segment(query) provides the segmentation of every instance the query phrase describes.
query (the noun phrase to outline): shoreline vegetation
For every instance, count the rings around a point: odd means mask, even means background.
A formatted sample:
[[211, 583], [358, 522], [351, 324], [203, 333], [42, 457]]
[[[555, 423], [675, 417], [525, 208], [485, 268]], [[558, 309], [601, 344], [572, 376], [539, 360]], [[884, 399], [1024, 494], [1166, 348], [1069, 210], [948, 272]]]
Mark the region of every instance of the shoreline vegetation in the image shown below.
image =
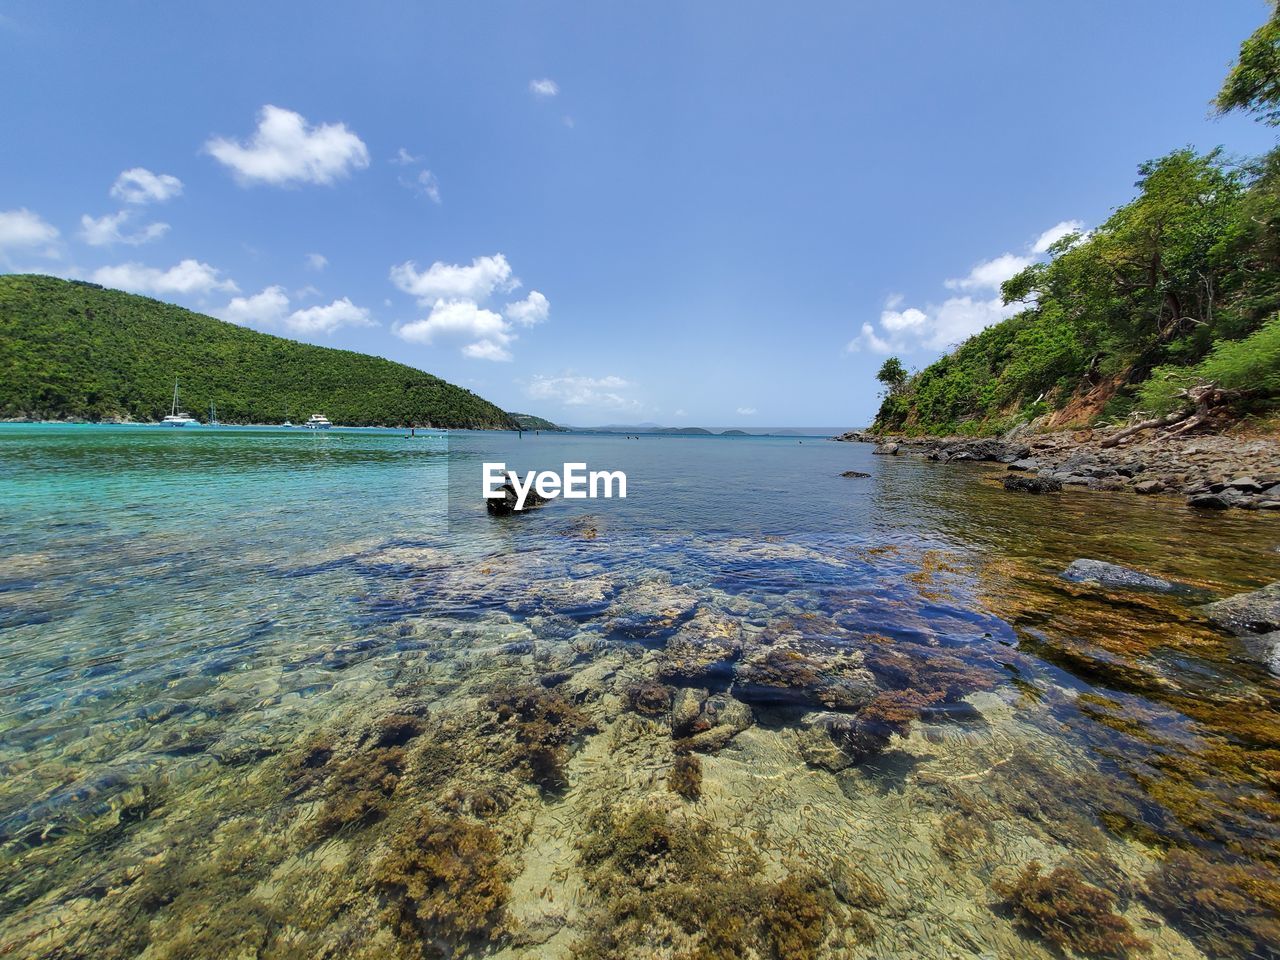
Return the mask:
[[390, 427], [422, 426], [483, 429], [519, 429], [511, 415], [478, 395], [418, 369], [378, 357], [292, 341], [225, 322], [168, 303], [87, 283], [44, 276], [15, 274], [0, 276], [0, 413], [5, 419], [157, 422], [168, 413], [175, 379], [181, 382], [181, 403], [202, 423], [214, 404], [221, 423], [283, 424], [321, 410], [335, 423]]
[[[1247, 417], [1271, 418], [1280, 407], [1280, 147], [1256, 158], [1237, 160], [1220, 148], [1203, 153], [1185, 147], [1138, 166], [1137, 196], [1092, 231], [1071, 233], [1049, 247], [1047, 262], [1031, 264], [1001, 285], [1003, 304], [1021, 310], [975, 335], [926, 368], [911, 374], [895, 356], [887, 359], [877, 377], [886, 389], [872, 429], [877, 435], [996, 437], [1029, 423], [1042, 432], [1115, 427], [1138, 433], [1160, 431], [1165, 441], [1195, 431], [1224, 435]], [[1246, 40], [1214, 103], [1219, 113], [1245, 110], [1270, 126], [1280, 125], [1280, 8], [1273, 7], [1270, 19]]]

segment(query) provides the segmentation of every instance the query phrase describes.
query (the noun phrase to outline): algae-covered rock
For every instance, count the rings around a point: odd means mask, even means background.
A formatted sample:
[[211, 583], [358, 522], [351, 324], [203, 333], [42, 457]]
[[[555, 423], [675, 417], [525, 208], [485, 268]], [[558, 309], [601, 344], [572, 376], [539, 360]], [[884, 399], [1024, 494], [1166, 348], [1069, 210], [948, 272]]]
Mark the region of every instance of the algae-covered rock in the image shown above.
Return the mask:
[[693, 614], [699, 603], [697, 592], [686, 586], [673, 585], [669, 580], [655, 577], [623, 590], [615, 598], [606, 613], [606, 625], [609, 630], [629, 639], [650, 640], [666, 637]]
[[696, 710], [692, 709], [695, 699], [693, 691], [683, 690], [677, 698], [672, 715], [672, 734], [677, 751], [714, 752], [724, 748], [736, 735], [749, 727], [753, 721], [750, 707], [728, 694], [715, 694], [696, 700]]
[[1240, 594], [1203, 606], [1203, 612], [1216, 626], [1238, 635], [1268, 633], [1280, 630], [1280, 581], [1254, 591]]
[[875, 677], [864, 667], [862, 655], [856, 652], [814, 642], [757, 648], [746, 655], [734, 668], [734, 694], [746, 702], [773, 705], [806, 705], [838, 710], [855, 710], [869, 702], [876, 692]]
[[1148, 590], [1163, 593], [1172, 593], [1187, 589], [1168, 580], [1108, 562], [1090, 559], [1076, 559], [1060, 574], [1064, 580], [1080, 583], [1094, 583], [1110, 588]]
[[668, 639], [659, 659], [659, 676], [669, 684], [725, 688], [733, 678], [733, 663], [742, 655], [744, 638], [742, 629], [737, 620], [704, 609], [682, 626]]

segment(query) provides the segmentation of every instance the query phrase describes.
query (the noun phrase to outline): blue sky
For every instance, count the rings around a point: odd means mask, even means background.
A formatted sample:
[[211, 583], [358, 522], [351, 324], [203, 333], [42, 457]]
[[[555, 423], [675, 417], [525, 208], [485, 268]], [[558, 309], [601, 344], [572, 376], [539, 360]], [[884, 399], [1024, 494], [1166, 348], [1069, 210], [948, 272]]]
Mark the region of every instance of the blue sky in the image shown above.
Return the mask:
[[1213, 119], [1207, 107], [1242, 39], [1267, 17], [1263, 0], [1080, 2], [647, 3], [73, 3], [0, 2], [0, 83], [6, 91], [0, 143], [0, 268], [94, 278], [297, 339], [375, 353], [431, 371], [505, 406], [575, 424], [642, 421], [719, 426], [864, 425], [877, 407], [875, 373], [887, 349], [918, 367], [1000, 313], [992, 283], [1031, 256], [1041, 235], [1064, 222], [1094, 226], [1131, 195], [1137, 163], [1188, 143], [1252, 155], [1271, 146], [1272, 132], [1244, 118]]

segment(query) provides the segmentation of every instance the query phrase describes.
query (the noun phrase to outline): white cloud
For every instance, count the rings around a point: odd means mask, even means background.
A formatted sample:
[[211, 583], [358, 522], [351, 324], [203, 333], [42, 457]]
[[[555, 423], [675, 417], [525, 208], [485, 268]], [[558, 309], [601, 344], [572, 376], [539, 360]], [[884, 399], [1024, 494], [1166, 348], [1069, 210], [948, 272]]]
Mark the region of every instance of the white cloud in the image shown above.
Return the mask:
[[170, 295], [187, 295], [214, 291], [237, 292], [238, 288], [232, 280], [219, 278], [221, 271], [195, 259], [186, 259], [167, 270], [131, 263], [104, 267], [95, 271], [92, 276], [93, 281], [103, 285], [139, 293]]
[[548, 318], [550, 309], [549, 301], [540, 291], [532, 290], [525, 299], [511, 303], [506, 304], [504, 312], [509, 320], [526, 327], [533, 326], [544, 321]]
[[642, 404], [622, 392], [634, 387], [629, 381], [617, 376], [608, 376], [596, 378], [567, 374], [559, 376], [535, 375], [527, 386], [526, 392], [529, 398], [558, 402], [567, 406], [589, 406], [613, 409], [639, 409]]
[[1060, 222], [1042, 233], [1033, 244], [1032, 249], [1033, 253], [1040, 254], [1046, 253], [1053, 244], [1072, 233], [1083, 233], [1084, 223], [1078, 220], [1069, 220]]
[[282, 286], [269, 286], [259, 293], [246, 297], [235, 297], [221, 310], [214, 314], [221, 319], [244, 326], [272, 326], [280, 324], [287, 315], [289, 307], [289, 298]]
[[0, 251], [32, 248], [52, 244], [59, 236], [59, 230], [45, 221], [37, 214], [25, 208], [19, 208], [14, 210], [0, 211]]
[[441, 196], [438, 178], [429, 170], [420, 170], [414, 179], [401, 178], [401, 184], [415, 193], [437, 204], [441, 204]]
[[329, 262], [327, 258], [322, 254], [313, 252], [306, 255], [306, 263], [307, 269], [316, 272], [321, 272], [326, 268]]
[[745, 416], [755, 415], [757, 412], [756, 408], [752, 407], [739, 407], [735, 409], [737, 414]]
[[110, 190], [111, 196], [131, 204], [143, 204], [166, 201], [183, 193], [183, 184], [177, 177], [167, 174], [156, 174], [144, 168], [137, 167], [122, 172], [117, 178]]
[[369, 167], [369, 153], [363, 141], [342, 123], [331, 123], [312, 126], [299, 113], [266, 104], [260, 111], [258, 127], [247, 143], [220, 137], [211, 138], [205, 145], [206, 151], [231, 170], [242, 185], [261, 183], [280, 185], [303, 183], [327, 185], [355, 170]]
[[354, 305], [346, 296], [324, 306], [315, 306], [290, 312], [290, 299], [283, 287], [274, 284], [251, 296], [234, 298], [216, 314], [221, 319], [241, 325], [268, 328], [281, 328], [301, 334], [330, 333], [343, 326], [368, 326], [375, 325], [368, 310]]
[[846, 344], [846, 352], [866, 350], [881, 354], [906, 353], [921, 350], [937, 351], [951, 348], [969, 337], [1025, 308], [1022, 304], [1003, 305], [999, 292], [1003, 283], [1037, 261], [1059, 239], [1082, 229], [1082, 222], [1073, 220], [1059, 223], [1040, 234], [1025, 254], [1008, 252], [979, 263], [964, 277], [944, 280], [945, 289], [964, 293], [924, 307], [903, 307], [904, 297], [898, 292], [887, 297], [877, 323], [863, 322], [858, 334]]
[[356, 306], [348, 298], [344, 297], [324, 306], [315, 306], [294, 311], [283, 321], [288, 329], [301, 333], [330, 333], [343, 326], [370, 326], [375, 325], [367, 309]]
[[958, 279], [948, 279], [944, 284], [949, 290], [976, 290], [989, 289], [998, 290], [1001, 284], [1023, 270], [1033, 262], [1033, 258], [1006, 253], [992, 259], [977, 264], [966, 277]]
[[398, 326], [394, 332], [403, 339], [428, 345], [439, 342], [464, 342], [461, 353], [471, 358], [498, 361], [505, 361], [513, 359], [507, 347], [516, 338], [506, 320], [499, 314], [480, 307], [470, 298], [437, 301], [427, 317]]
[[120, 243], [131, 245], [141, 245], [163, 237], [170, 229], [169, 224], [161, 222], [153, 222], [132, 233], [125, 234], [120, 228], [131, 218], [131, 210], [121, 210], [114, 214], [110, 214], [96, 219], [86, 214], [81, 217], [80, 237], [86, 243], [92, 246], [108, 246]]
[[419, 272], [413, 260], [392, 267], [390, 272], [391, 280], [399, 289], [416, 297], [423, 306], [430, 306], [441, 300], [469, 300], [477, 302], [485, 300], [497, 289], [509, 290], [518, 285], [518, 281], [513, 282], [511, 268], [505, 257], [500, 253], [493, 256], [476, 257], [469, 266], [451, 265], [436, 261], [425, 271]]
[[555, 97], [559, 92], [559, 86], [555, 81], [549, 78], [530, 80], [529, 89], [536, 97], [543, 98], [548, 98]]
[[412, 165], [420, 162], [422, 158], [411, 154], [405, 147], [400, 147], [397, 152], [396, 156], [391, 159], [391, 163], [403, 166]]

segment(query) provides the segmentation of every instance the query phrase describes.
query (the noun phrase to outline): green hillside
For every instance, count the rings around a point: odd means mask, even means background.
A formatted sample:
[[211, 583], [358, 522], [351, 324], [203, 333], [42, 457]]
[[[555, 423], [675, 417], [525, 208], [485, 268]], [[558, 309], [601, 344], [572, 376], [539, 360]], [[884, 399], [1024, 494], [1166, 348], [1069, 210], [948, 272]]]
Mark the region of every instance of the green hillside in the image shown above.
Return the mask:
[[[894, 357], [879, 372], [886, 391], [875, 425], [878, 430], [927, 434], [992, 433], [1039, 416], [1048, 428], [1112, 422], [1147, 413], [1152, 419], [1218, 413], [1231, 416], [1274, 408], [1280, 393], [1280, 149], [1254, 160], [1238, 160], [1218, 151], [1199, 153], [1187, 147], [1140, 166], [1137, 196], [1086, 237], [1066, 237], [1050, 249], [1051, 261], [1032, 265], [1003, 285], [1004, 303], [1025, 305], [1019, 313], [967, 340], [947, 356], [911, 376]], [[1247, 41], [1217, 100], [1219, 110], [1245, 109], [1272, 125], [1280, 122], [1280, 13]]]
[[175, 378], [181, 381], [182, 408], [205, 421], [211, 403], [216, 403], [219, 421], [235, 423], [277, 423], [321, 412], [337, 424], [392, 426], [429, 422], [437, 426], [510, 429], [515, 427], [509, 414], [472, 393], [412, 367], [355, 352], [308, 345], [257, 332], [155, 300], [80, 282], [30, 275], [0, 275], [0, 417], [158, 420], [168, 413]]
[[567, 428], [563, 427], [543, 418], [530, 414], [512, 412], [509, 415], [523, 431], [533, 430], [557, 432], [567, 432]]

